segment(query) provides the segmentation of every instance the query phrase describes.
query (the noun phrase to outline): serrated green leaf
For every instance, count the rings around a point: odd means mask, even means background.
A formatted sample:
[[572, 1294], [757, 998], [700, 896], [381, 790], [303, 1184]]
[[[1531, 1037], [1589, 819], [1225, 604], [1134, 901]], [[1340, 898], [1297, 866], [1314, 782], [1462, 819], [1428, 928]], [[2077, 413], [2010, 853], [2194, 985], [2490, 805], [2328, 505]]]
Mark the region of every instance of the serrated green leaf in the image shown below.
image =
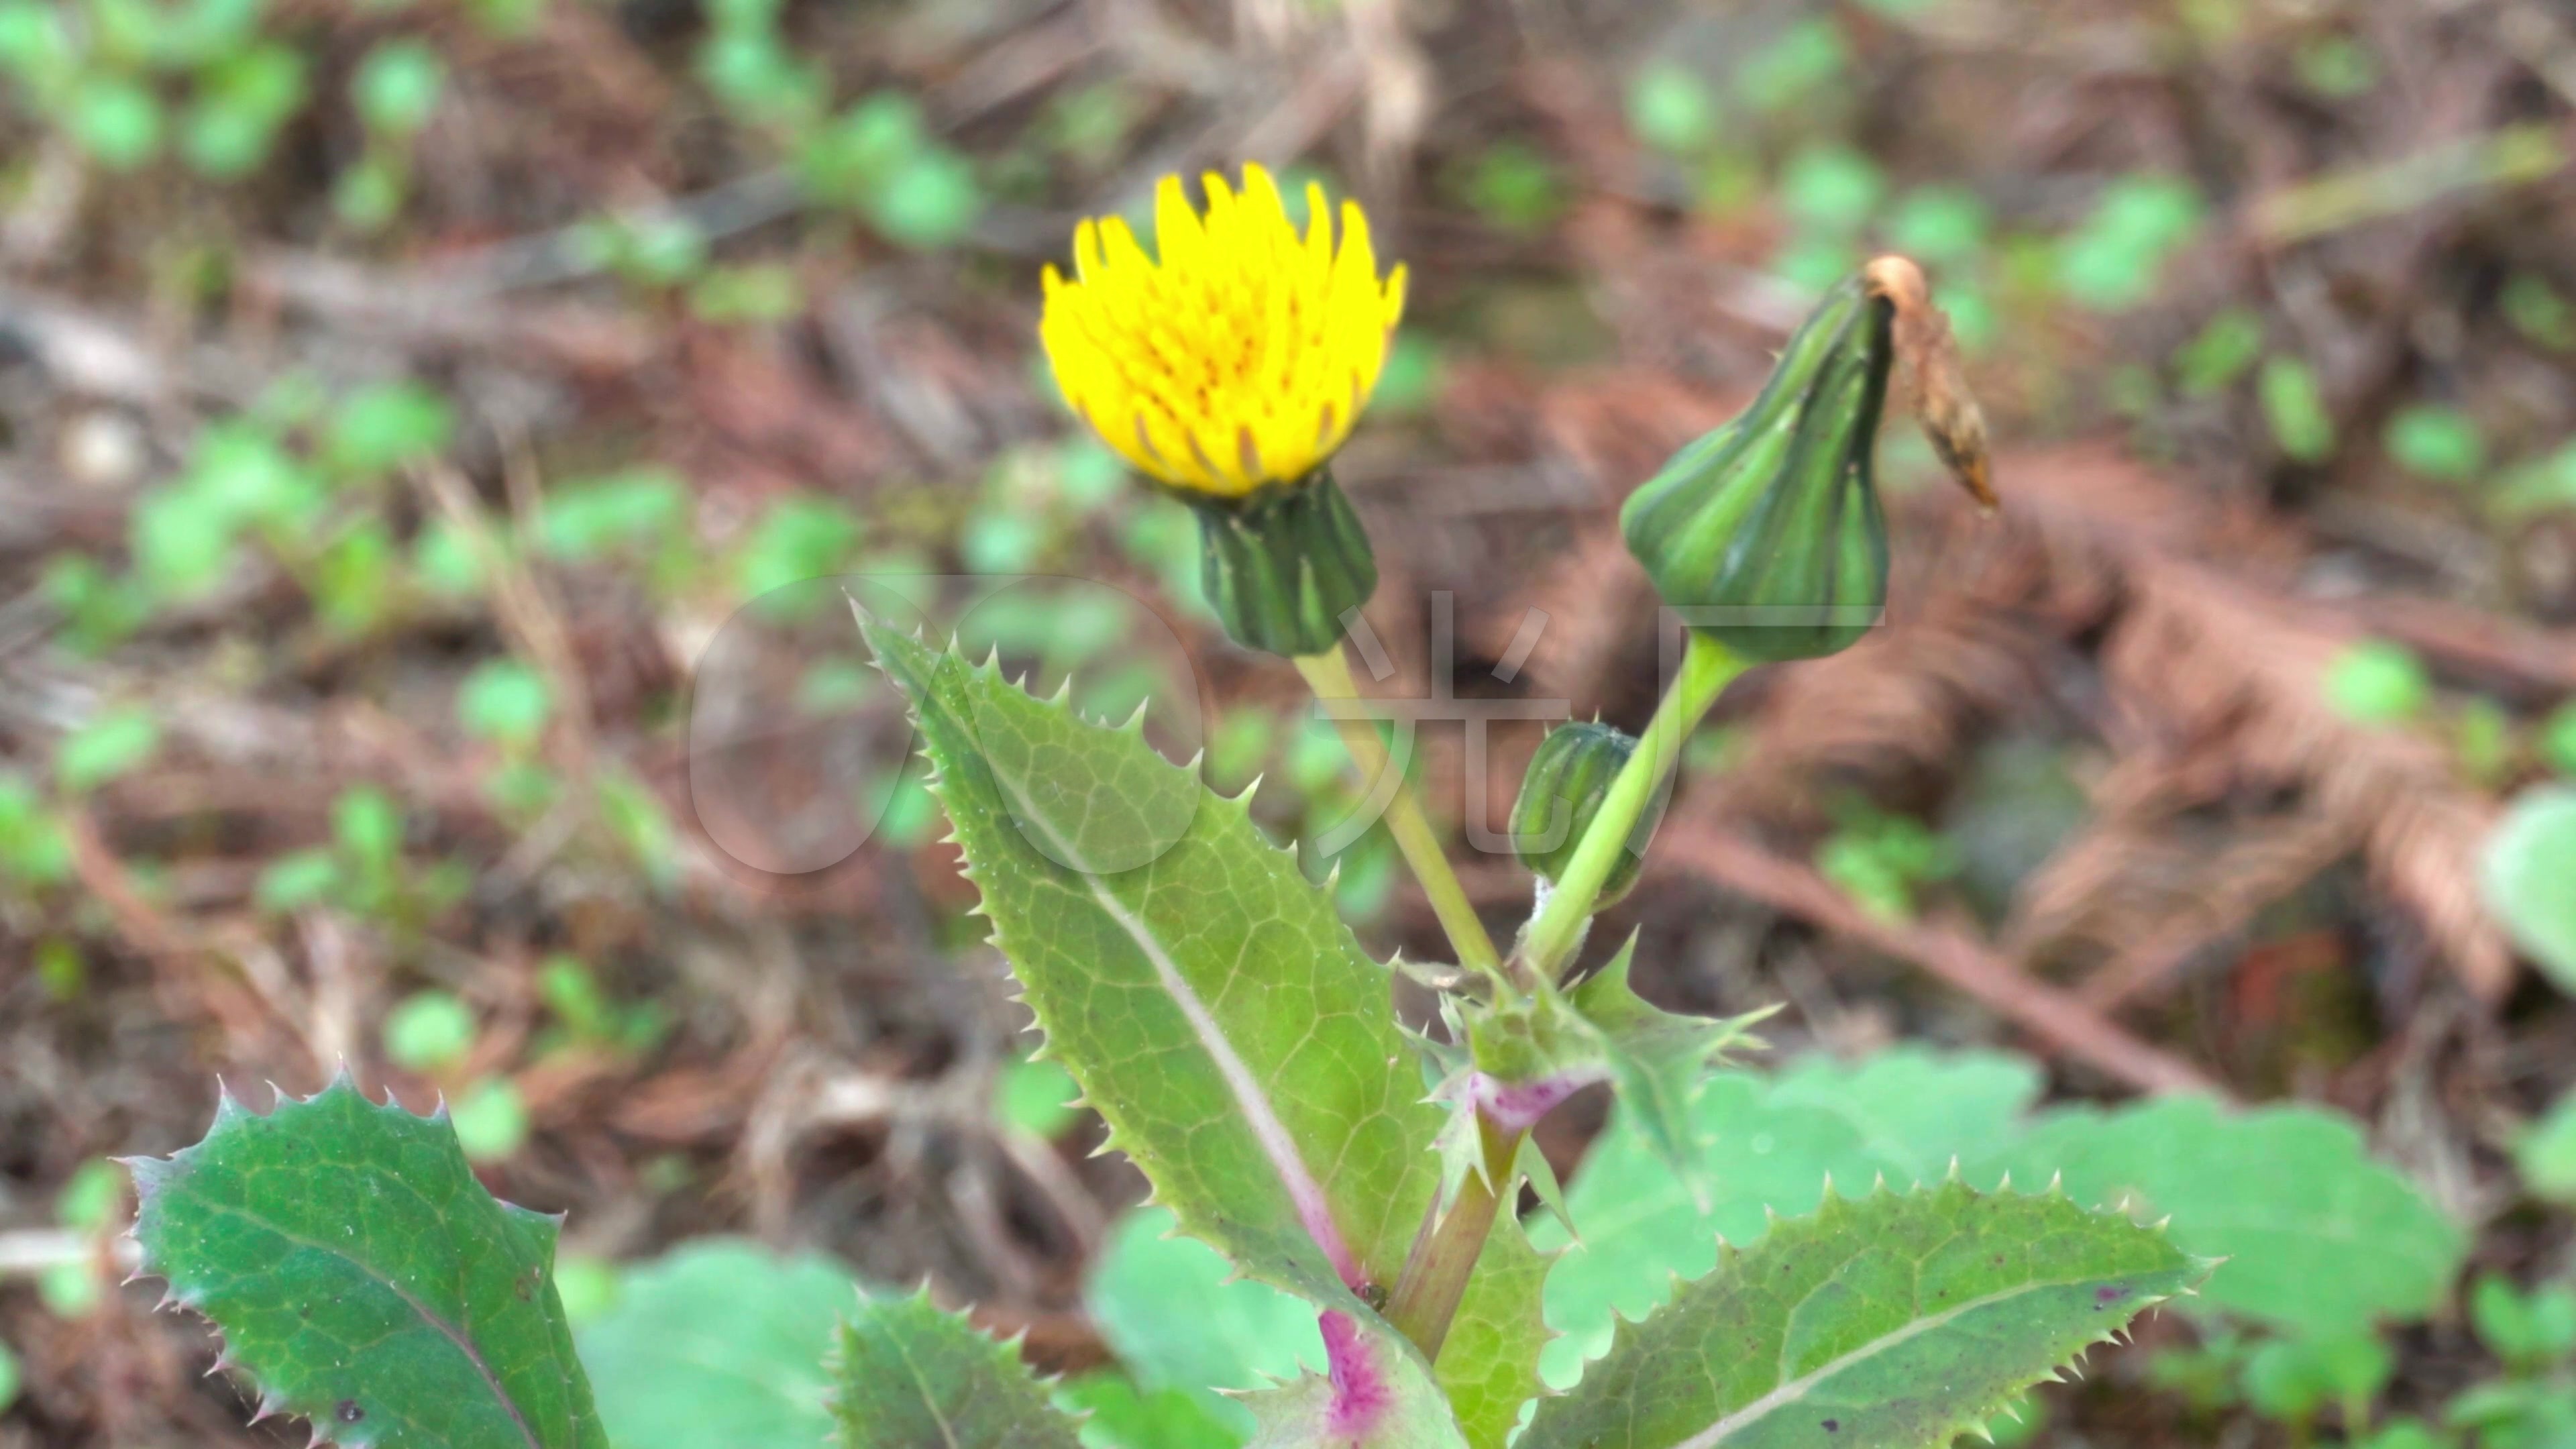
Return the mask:
[[1782, 1223], [1752, 1250], [1726, 1250], [1721, 1266], [1641, 1324], [1622, 1324], [1612, 1351], [1567, 1396], [1541, 1402], [1520, 1449], [1716, 1449], [1720, 1446], [1866, 1446], [1870, 1449], [1939, 1449], [2154, 1304], [2186, 1290], [2208, 1271], [2156, 1232], [2115, 1213], [2090, 1212], [2066, 1197], [1980, 1194], [1953, 1180], [1937, 1188], [1852, 1201], [1828, 1195], [1815, 1216]]
[[1606, 1072], [1630, 1118], [1671, 1167], [1687, 1176], [1697, 1174], [1697, 1145], [1689, 1121], [1689, 1109], [1707, 1072], [1728, 1046], [1742, 1040], [1756, 1016], [1723, 1020], [1666, 1012], [1638, 996], [1628, 982], [1635, 941], [1633, 934], [1607, 966], [1566, 993], [1569, 1004], [1596, 1035]]
[[983, 1335], [962, 1317], [938, 1310], [924, 1293], [864, 1301], [839, 1333], [833, 1370], [840, 1394], [834, 1406], [839, 1449], [1079, 1449], [1072, 1419], [1052, 1404], [1046, 1390], [1022, 1364], [1014, 1348]]
[[2175, 1241], [2188, 1251], [2230, 1259], [2200, 1302], [2308, 1333], [2331, 1334], [2384, 1317], [2411, 1319], [2433, 1311], [2457, 1275], [2466, 1243], [2465, 1233], [2401, 1174], [2371, 1159], [2359, 1129], [2345, 1118], [2313, 1108], [2284, 1106], [2232, 1113], [2205, 1099], [2176, 1096], [2109, 1113], [2072, 1108], [2049, 1114], [2020, 1142], [1973, 1163], [1969, 1175], [1980, 1182], [2007, 1168], [2018, 1182], [2044, 1182], [2061, 1173], [2067, 1191], [2087, 1201], [2131, 1201], [2140, 1215], [2172, 1216]]
[[[1862, 1185], [1882, 1176], [1899, 1184], [1939, 1180], [1954, 1155], [2010, 1139], [2041, 1086], [2040, 1075], [2026, 1060], [1990, 1054], [1945, 1055], [1905, 1047], [1848, 1067], [1823, 1056], [1804, 1058], [1769, 1080], [1746, 1072], [1713, 1076], [1691, 1112], [1706, 1169], [1707, 1198], [1699, 1202], [1620, 1107], [1587, 1156], [1566, 1196], [1581, 1243], [1559, 1260], [1546, 1285], [1547, 1319], [1566, 1336], [1550, 1345], [1544, 1364], [1546, 1381], [1561, 1388], [1573, 1382], [1584, 1360], [1608, 1349], [1615, 1312], [1639, 1318], [1670, 1297], [1674, 1277], [1697, 1278], [1715, 1266], [1717, 1238], [1748, 1244], [1764, 1234], [1771, 1211], [1797, 1215], [1815, 1208], [1827, 1178]], [[1540, 1222], [1532, 1230], [1543, 1248], [1568, 1241], [1554, 1224]]]
[[[867, 635], [887, 673], [911, 700], [960, 846], [1053, 1057], [1067, 1068], [1185, 1232], [1225, 1254], [1243, 1275], [1295, 1293], [1320, 1307], [1363, 1313], [1354, 1284], [1391, 1285], [1437, 1187], [1439, 1112], [1421, 1101], [1418, 1068], [1393, 1012], [1389, 975], [1362, 951], [1327, 897], [1251, 822], [1246, 800], [1217, 797], [1154, 752], [1137, 728], [1094, 727], [966, 662], [869, 624]], [[1444, 1353], [1440, 1379], [1456, 1396], [1476, 1449], [1496, 1449], [1539, 1380], [1523, 1360], [1516, 1391], [1486, 1366]], [[1495, 1325], [1536, 1322], [1536, 1277], [1524, 1272], [1480, 1273], [1469, 1282], [1461, 1313]], [[1101, 858], [1125, 869], [1087, 873], [1071, 864]]]
[[[1392, 1282], [1429, 1196], [1427, 1145], [1437, 1118], [1419, 1099], [1384, 971], [1363, 953], [1328, 901], [1254, 825], [1243, 803], [1208, 795], [1190, 773], [1163, 760], [1137, 730], [1092, 726], [981, 668], [870, 623], [864, 630], [884, 669], [911, 701], [959, 844], [1053, 1057], [1067, 1069], [1187, 1232], [1225, 1253], [1242, 1272], [1325, 1305], [1357, 1306], [1353, 1285]], [[1103, 858], [1125, 868], [1094, 872], [1076, 867]]]
[[140, 1206], [135, 1231], [147, 1272], [167, 1279], [170, 1299], [212, 1319], [226, 1336], [225, 1360], [255, 1380], [262, 1411], [309, 1418], [320, 1441], [378, 1449], [521, 1445], [536, 1449], [607, 1449], [551, 1276], [559, 1220], [494, 1200], [473, 1177], [448, 1122], [369, 1102], [344, 1074], [310, 1100], [283, 1098], [268, 1117], [252, 1115], [226, 1096], [204, 1141], [167, 1159], [132, 1159]]
[[[1821, 1055], [1798, 1061], [1770, 1080], [1744, 1072], [1714, 1076], [1693, 1110], [1713, 1194], [1704, 1213], [1619, 1110], [1569, 1186], [1568, 1201], [1582, 1244], [1562, 1257], [1546, 1284], [1548, 1321], [1567, 1336], [1550, 1345], [1545, 1375], [1560, 1387], [1607, 1344], [1614, 1309], [1635, 1318], [1666, 1299], [1673, 1274], [1688, 1280], [1710, 1270], [1715, 1235], [1748, 1244], [1765, 1232], [1767, 1211], [1794, 1216], [1814, 1207], [1827, 1174], [1844, 1184], [1933, 1182], [1959, 1159], [1970, 1182], [2044, 1184], [2061, 1172], [2068, 1191], [2086, 1202], [2136, 1201], [2138, 1212], [2173, 1216], [2172, 1235], [2184, 1251], [2232, 1260], [2195, 1305], [2230, 1310], [2291, 1328], [2327, 1329], [2377, 1317], [2408, 1319], [2430, 1310], [2458, 1269], [2464, 1236], [2404, 1175], [2371, 1159], [2355, 1127], [2334, 1113], [2298, 1106], [2237, 1113], [2197, 1099], [2171, 1099], [2107, 1111], [2079, 1107], [2026, 1116], [2040, 1085], [2037, 1070], [2021, 1058], [1899, 1049], [1847, 1067]], [[1541, 1247], [1567, 1241], [1551, 1223], [1533, 1223]]]
[[615, 1305], [576, 1334], [606, 1426], [619, 1449], [772, 1449], [785, 1445], [822, 1445], [832, 1431], [831, 1380], [824, 1367], [841, 1320], [863, 1291], [846, 1270], [818, 1254], [783, 1258], [743, 1239], [713, 1238], [691, 1242], [625, 1274]]

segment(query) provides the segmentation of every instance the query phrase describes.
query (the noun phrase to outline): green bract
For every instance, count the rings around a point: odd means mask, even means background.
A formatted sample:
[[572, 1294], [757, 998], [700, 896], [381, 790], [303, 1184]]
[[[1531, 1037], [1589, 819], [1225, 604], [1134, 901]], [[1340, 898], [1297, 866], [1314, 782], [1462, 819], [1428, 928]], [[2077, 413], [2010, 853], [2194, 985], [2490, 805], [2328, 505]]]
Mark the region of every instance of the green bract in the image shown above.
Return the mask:
[[1884, 607], [1889, 565], [1886, 525], [1874, 483], [1874, 451], [1893, 355], [1894, 306], [1856, 275], [1836, 285], [1789, 342], [1768, 384], [1746, 412], [1680, 451], [1622, 506], [1621, 523], [1628, 545], [1663, 597], [1689, 623], [1749, 660], [1772, 661], [1819, 657], [1846, 648], [1877, 622]]
[[1303, 480], [1271, 485], [1242, 499], [1171, 490], [1191, 506], [1201, 524], [1202, 592], [1231, 637], [1245, 647], [1287, 657], [1318, 654], [1337, 647], [1345, 630], [1344, 616], [1366, 604], [1377, 586], [1377, 571], [1369, 536], [1328, 468], [1320, 468]]
[[[1637, 739], [1613, 727], [1594, 722], [1572, 722], [1550, 731], [1531, 758], [1514, 808], [1512, 826], [1514, 848], [1523, 864], [1550, 885], [1560, 878], [1601, 807], [1613, 779], [1635, 751]], [[1634, 884], [1643, 865], [1642, 837], [1623, 852], [1601, 889], [1598, 903], [1605, 907], [1623, 897]], [[1635, 832], [1638, 837], [1650, 836], [1661, 810], [1658, 801]]]

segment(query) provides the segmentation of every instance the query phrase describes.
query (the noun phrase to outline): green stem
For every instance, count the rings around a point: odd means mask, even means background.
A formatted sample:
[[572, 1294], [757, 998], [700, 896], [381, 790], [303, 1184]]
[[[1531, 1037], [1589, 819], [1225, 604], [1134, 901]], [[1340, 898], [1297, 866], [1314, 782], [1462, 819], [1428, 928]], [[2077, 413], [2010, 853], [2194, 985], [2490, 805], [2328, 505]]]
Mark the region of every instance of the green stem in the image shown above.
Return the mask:
[[[1654, 794], [1679, 760], [1683, 743], [1746, 662], [1703, 635], [1691, 633], [1682, 669], [1547, 901], [1528, 929], [1508, 970], [1494, 963], [1494, 950], [1408, 791], [1400, 789], [1389, 812], [1389, 826], [1425, 888], [1465, 963], [1496, 974], [1517, 987], [1556, 975], [1576, 944], [1616, 860]], [[1386, 1320], [1435, 1361], [1507, 1194], [1517, 1190], [1517, 1161], [1526, 1132], [1505, 1130], [1479, 1113], [1478, 1124], [1484, 1171], [1470, 1175], [1446, 1214], [1424, 1224], [1387, 1303]], [[1358, 690], [1339, 651], [1296, 660], [1320, 699], [1355, 699]], [[1340, 720], [1346, 744], [1365, 777], [1374, 778], [1387, 767], [1385, 748], [1366, 719]]]
[[1388, 1323], [1412, 1341], [1427, 1359], [1435, 1362], [1497, 1216], [1503, 1193], [1517, 1191], [1515, 1170], [1524, 1132], [1507, 1132], [1479, 1114], [1478, 1123], [1484, 1160], [1482, 1174], [1469, 1173], [1451, 1210], [1414, 1245], [1384, 1312]]
[[1729, 682], [1742, 673], [1749, 663], [1700, 632], [1690, 631], [1681, 672], [1666, 693], [1637, 748], [1610, 787], [1597, 814], [1556, 885], [1524, 933], [1516, 961], [1535, 977], [1548, 980], [1560, 976], [1581, 937], [1602, 889], [1648, 803], [1679, 760], [1683, 744]]
[[[1384, 821], [1424, 892], [1458, 956], [1461, 965], [1500, 978], [1503, 968], [1499, 953], [1447, 859], [1408, 782], [1398, 774]], [[1390, 769], [1388, 753], [1371, 720], [1355, 713], [1335, 712], [1335, 722], [1365, 788]], [[1294, 662], [1320, 700], [1355, 700], [1362, 697], [1339, 646], [1325, 653], [1295, 657]]]

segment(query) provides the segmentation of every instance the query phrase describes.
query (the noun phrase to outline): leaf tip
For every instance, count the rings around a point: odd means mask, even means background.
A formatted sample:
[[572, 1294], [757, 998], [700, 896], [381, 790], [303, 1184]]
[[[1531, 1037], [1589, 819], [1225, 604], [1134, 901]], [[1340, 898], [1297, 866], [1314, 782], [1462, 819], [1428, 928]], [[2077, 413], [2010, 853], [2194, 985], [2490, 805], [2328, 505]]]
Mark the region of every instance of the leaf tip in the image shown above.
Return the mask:
[[162, 1158], [145, 1155], [111, 1158], [116, 1165], [127, 1169], [139, 1201], [147, 1201], [165, 1185], [181, 1164], [174, 1158]]

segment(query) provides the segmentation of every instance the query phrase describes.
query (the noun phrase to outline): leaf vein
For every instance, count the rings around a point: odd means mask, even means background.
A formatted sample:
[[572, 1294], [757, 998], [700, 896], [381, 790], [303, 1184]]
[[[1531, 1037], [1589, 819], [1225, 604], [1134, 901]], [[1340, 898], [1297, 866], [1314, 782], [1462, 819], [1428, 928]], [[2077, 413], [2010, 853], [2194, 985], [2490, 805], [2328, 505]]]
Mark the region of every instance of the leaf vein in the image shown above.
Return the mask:
[[361, 1274], [378, 1282], [451, 1342], [463, 1354], [510, 1417], [530, 1449], [545, 1449], [532, 1426], [470, 1337], [386, 1275], [365, 1262], [332, 1245], [303, 1236], [248, 1208], [211, 1200], [206, 1205], [214, 1211], [236, 1216], [289, 1242], [342, 1260]]

